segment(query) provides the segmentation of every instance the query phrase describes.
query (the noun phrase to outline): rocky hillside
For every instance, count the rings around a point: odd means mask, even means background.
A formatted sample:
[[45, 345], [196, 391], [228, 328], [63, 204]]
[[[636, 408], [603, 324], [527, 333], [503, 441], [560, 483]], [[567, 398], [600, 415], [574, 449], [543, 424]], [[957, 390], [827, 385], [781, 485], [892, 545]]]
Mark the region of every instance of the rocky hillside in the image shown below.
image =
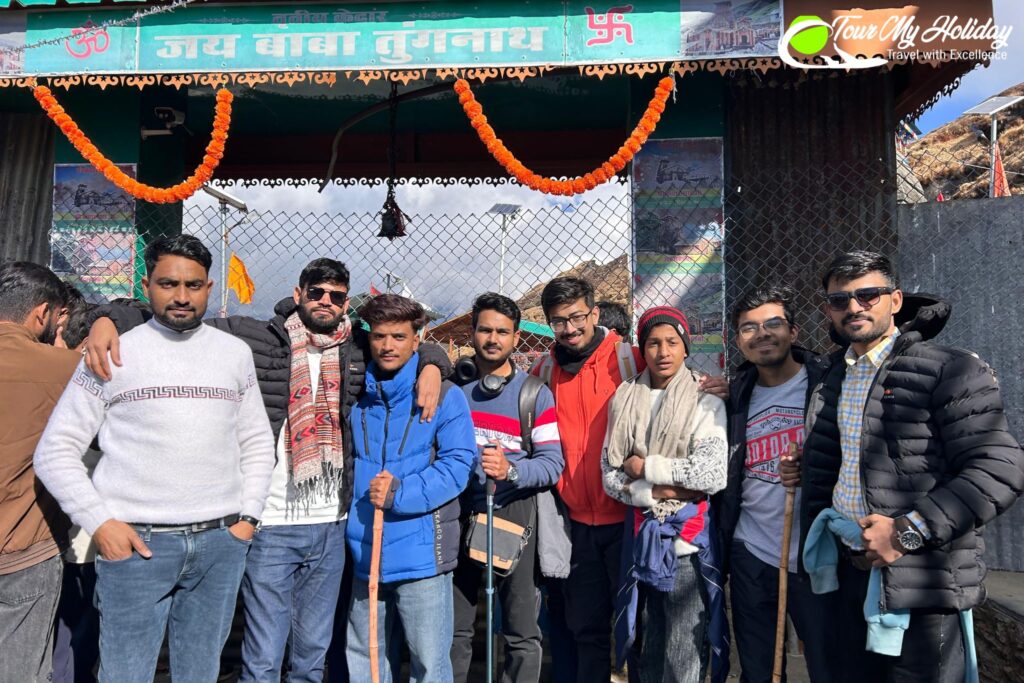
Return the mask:
[[[591, 283], [595, 289], [596, 301], [607, 300], [622, 304], [630, 310], [629, 294], [630, 290], [628, 254], [624, 254], [607, 264], [600, 265], [593, 261], [585, 261], [564, 272], [558, 274], [558, 277], [579, 277]], [[535, 322], [546, 322], [540, 303], [541, 293], [547, 282], [543, 282], [531, 289], [517, 301], [524, 318]]]

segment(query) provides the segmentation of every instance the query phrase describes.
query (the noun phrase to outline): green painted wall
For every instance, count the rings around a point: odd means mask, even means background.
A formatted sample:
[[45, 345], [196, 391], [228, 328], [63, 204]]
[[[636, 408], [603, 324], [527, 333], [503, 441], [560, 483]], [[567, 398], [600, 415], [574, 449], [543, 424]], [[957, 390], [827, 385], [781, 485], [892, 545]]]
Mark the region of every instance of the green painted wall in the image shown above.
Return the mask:
[[[725, 79], [717, 74], [706, 72], [697, 72], [676, 79], [677, 89], [674, 100], [669, 98], [666, 111], [652, 137], [658, 139], [689, 137], [724, 137], [725, 131], [724, 101], [726, 88]], [[631, 110], [630, 121], [634, 126], [647, 107], [661, 76], [652, 76], [641, 79], [633, 78], [630, 84]]]

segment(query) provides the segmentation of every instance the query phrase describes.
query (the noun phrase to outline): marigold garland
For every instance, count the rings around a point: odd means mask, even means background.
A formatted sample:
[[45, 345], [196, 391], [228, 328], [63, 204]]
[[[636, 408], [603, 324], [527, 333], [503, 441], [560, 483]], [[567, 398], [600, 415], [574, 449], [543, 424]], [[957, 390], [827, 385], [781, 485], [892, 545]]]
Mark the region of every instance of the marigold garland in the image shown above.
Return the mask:
[[611, 179], [629, 163], [654, 131], [665, 109], [665, 104], [674, 87], [674, 78], [666, 77], [660, 80], [654, 95], [645, 112], [627, 140], [607, 161], [589, 173], [567, 180], [540, 176], [529, 169], [517, 159], [498, 137], [483, 113], [482, 105], [476, 100], [467, 81], [459, 78], [455, 83], [454, 89], [471, 124], [488, 151], [509, 174], [528, 187], [548, 194], [570, 196], [590, 190]]
[[141, 183], [126, 174], [101, 153], [60, 105], [47, 87], [38, 85], [33, 88], [34, 96], [44, 110], [83, 157], [116, 186], [135, 197], [153, 203], [171, 203], [189, 198], [211, 179], [223, 156], [231, 120], [233, 94], [225, 89], [218, 90], [216, 96], [216, 106], [211, 139], [207, 146], [202, 162], [192, 175], [182, 182], [167, 188], [158, 188]]

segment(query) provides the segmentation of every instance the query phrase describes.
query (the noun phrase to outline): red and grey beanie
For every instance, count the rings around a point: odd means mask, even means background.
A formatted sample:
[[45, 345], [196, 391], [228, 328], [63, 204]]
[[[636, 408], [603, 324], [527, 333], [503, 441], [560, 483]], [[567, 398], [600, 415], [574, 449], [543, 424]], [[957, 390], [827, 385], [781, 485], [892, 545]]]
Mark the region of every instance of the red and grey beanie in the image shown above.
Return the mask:
[[689, 326], [686, 316], [677, 308], [669, 306], [659, 306], [647, 310], [640, 317], [637, 326], [639, 344], [642, 351], [646, 340], [654, 326], [661, 324], [668, 324], [673, 326], [683, 340], [687, 355], [690, 351], [690, 343]]

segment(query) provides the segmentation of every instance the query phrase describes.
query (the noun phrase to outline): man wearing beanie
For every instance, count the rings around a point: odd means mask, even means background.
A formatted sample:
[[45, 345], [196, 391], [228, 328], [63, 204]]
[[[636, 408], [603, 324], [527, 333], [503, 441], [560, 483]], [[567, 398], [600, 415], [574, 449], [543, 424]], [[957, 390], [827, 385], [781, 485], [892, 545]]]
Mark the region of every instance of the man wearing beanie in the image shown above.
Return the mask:
[[[725, 634], [724, 608], [709, 522], [709, 496], [725, 488], [727, 467], [726, 410], [723, 400], [701, 389], [700, 375], [684, 366], [690, 343], [687, 319], [679, 309], [663, 305], [643, 313], [638, 324], [638, 336], [646, 370], [618, 386], [609, 410], [607, 434], [602, 458], [603, 486], [609, 496], [633, 508], [631, 548], [625, 549], [632, 557], [619, 604], [624, 609], [616, 618], [619, 661], [635, 639], [638, 616], [643, 622], [638, 665], [640, 683], [703, 682], [708, 666], [708, 631], [715, 631], [717, 641]], [[712, 680], [724, 678], [729, 654], [713, 642]], [[636, 604], [644, 604], [642, 615], [636, 613]]]

